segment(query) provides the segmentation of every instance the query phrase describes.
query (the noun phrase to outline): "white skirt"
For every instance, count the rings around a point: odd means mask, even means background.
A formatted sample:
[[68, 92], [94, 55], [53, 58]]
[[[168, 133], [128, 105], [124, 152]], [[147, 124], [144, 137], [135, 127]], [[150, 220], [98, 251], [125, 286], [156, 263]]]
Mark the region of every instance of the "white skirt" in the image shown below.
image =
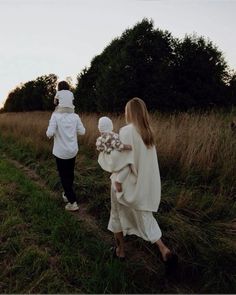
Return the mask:
[[130, 235], [135, 235], [149, 242], [154, 243], [160, 239], [162, 235], [160, 228], [156, 220], [153, 215], [151, 211], [139, 211], [128, 207], [119, 203], [118, 203], [115, 191], [112, 185], [111, 187], [111, 206], [110, 217], [108, 225], [108, 230], [114, 233], [123, 232], [123, 236]]

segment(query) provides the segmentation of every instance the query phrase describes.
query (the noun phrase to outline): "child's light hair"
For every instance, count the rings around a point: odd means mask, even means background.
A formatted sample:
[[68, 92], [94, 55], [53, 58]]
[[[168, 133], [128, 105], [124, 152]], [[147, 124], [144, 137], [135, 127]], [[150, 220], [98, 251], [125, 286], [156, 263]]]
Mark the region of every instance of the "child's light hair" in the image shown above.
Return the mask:
[[154, 145], [154, 137], [152, 129], [150, 125], [149, 115], [146, 106], [145, 102], [141, 99], [136, 97], [127, 102], [125, 110], [126, 120], [127, 124], [131, 123], [135, 126], [137, 130], [140, 134], [143, 140], [148, 149]]

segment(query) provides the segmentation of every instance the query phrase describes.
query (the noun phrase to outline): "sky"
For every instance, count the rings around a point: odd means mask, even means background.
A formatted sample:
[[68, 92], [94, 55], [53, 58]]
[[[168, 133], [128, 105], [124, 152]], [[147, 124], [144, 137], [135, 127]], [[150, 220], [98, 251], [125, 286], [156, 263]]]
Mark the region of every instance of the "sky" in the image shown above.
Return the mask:
[[2, 107], [9, 92], [21, 83], [33, 80], [42, 75], [53, 73], [57, 75], [60, 79], [64, 79], [70, 75], [75, 83], [77, 76], [84, 67], [89, 67], [92, 58], [101, 53], [106, 46], [116, 37], [120, 36], [126, 28], [130, 28], [145, 17], [154, 21], [154, 27], [170, 31], [174, 37], [182, 38], [187, 34], [195, 33], [210, 39], [223, 53], [230, 68], [236, 70], [236, 40], [235, 36], [236, 22], [236, 0], [0, 0], [0, 107]]

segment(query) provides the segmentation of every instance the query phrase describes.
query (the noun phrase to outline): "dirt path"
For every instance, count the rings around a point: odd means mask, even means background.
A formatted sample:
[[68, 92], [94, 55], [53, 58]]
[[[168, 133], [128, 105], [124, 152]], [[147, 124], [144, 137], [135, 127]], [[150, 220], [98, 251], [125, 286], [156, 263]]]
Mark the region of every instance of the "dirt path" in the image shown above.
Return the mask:
[[[89, 230], [95, 231], [99, 237], [108, 242], [112, 242], [112, 238], [109, 234], [102, 231], [93, 216], [91, 216], [88, 212], [88, 205], [85, 203], [83, 203], [79, 205], [79, 209], [80, 208], [78, 212], [73, 212], [74, 217], [81, 221], [84, 221]], [[53, 198], [58, 198], [58, 193], [56, 192], [51, 191], [48, 187], [45, 181], [33, 170], [28, 167], [23, 165], [17, 161], [12, 159], [6, 159], [17, 168], [22, 171], [25, 175], [39, 187], [43, 189], [48, 191]]]
[[[138, 261], [142, 263], [148, 271], [150, 271], [153, 273], [157, 273], [155, 266], [156, 261], [157, 262], [156, 256], [157, 250], [153, 250], [147, 245], [143, 244], [136, 247], [133, 242], [133, 239], [128, 237], [126, 243], [126, 252], [129, 258], [129, 261]], [[72, 213], [74, 217], [83, 222], [88, 231], [96, 233], [97, 238], [102, 240], [111, 245], [115, 243], [114, 242], [112, 234], [107, 231], [103, 231], [99, 225], [96, 220], [92, 215], [88, 213], [88, 204], [84, 203], [79, 205], [79, 211]], [[43, 189], [48, 191], [53, 198], [58, 198], [58, 193], [51, 191], [48, 187], [45, 181], [33, 170], [17, 161], [13, 159], [9, 159], [6, 155], [5, 158], [18, 169], [22, 171], [25, 175], [39, 187]]]

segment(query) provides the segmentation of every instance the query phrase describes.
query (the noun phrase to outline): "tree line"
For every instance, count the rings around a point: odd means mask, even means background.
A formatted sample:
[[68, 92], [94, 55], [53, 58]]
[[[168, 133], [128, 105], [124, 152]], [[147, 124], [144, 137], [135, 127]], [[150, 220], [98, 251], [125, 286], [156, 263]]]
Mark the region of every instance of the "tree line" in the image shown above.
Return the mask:
[[[193, 109], [229, 108], [236, 104], [236, 74], [231, 71], [225, 60], [222, 52], [210, 40], [195, 34], [186, 36], [181, 40], [172, 36], [170, 32], [154, 28], [153, 21], [144, 19], [132, 28], [128, 29], [119, 37], [115, 39], [104, 49], [102, 53], [94, 57], [89, 67], [85, 68], [78, 76], [74, 91], [76, 110], [88, 112], [121, 112], [129, 99], [135, 96], [142, 98], [148, 105], [149, 110], [168, 111], [182, 111]], [[28, 82], [13, 90], [8, 96], [4, 107], [4, 111], [53, 110], [53, 98], [56, 91], [57, 77], [54, 73]]]
[[50, 74], [39, 77], [35, 80], [29, 81], [24, 84], [17, 86], [14, 90], [10, 92], [5, 102], [3, 110], [7, 112], [14, 112], [29, 111], [40, 110], [44, 111], [45, 110], [51, 110], [54, 108], [53, 104], [53, 100], [56, 93], [56, 88], [58, 77], [54, 74]]

